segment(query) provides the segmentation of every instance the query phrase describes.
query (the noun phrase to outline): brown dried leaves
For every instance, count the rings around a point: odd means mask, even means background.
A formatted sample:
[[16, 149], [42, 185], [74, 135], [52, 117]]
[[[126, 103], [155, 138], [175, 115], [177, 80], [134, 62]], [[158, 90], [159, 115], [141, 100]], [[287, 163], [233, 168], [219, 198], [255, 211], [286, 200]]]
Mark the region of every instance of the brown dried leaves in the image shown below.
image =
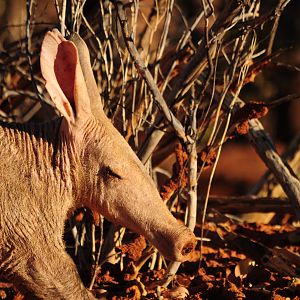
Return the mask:
[[267, 106], [264, 102], [260, 102], [252, 101], [248, 103], [247, 103], [242, 107], [235, 112], [232, 118], [231, 122], [235, 127], [235, 133], [239, 135], [243, 135], [247, 134], [249, 130], [249, 126], [248, 121], [252, 119], [258, 119], [263, 117], [269, 112], [269, 108]]
[[187, 186], [188, 182], [188, 169], [187, 167], [188, 155], [187, 153], [181, 144], [177, 144], [175, 151], [176, 158], [176, 162], [173, 166], [173, 172], [172, 176], [165, 185], [162, 186], [160, 193], [161, 196], [164, 201], [168, 201], [176, 191], [177, 191], [181, 188], [185, 188]]
[[128, 258], [134, 261], [138, 261], [141, 258], [142, 254], [146, 247], [146, 241], [144, 237], [140, 235], [139, 236], [135, 238], [132, 242], [118, 246], [118, 248], [121, 252], [123, 254], [127, 254]]

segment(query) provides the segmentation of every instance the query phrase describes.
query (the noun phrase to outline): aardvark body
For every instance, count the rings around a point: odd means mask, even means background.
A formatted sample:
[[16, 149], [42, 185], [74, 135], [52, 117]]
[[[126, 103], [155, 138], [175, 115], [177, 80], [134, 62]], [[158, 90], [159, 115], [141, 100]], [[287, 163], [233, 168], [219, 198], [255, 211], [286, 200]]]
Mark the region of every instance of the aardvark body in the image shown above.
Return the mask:
[[74, 264], [65, 251], [62, 237], [64, 228], [64, 222], [69, 212], [78, 207], [86, 206], [100, 213], [109, 220], [127, 227], [145, 236], [163, 255], [172, 260], [184, 261], [193, 249], [195, 240], [192, 232], [173, 217], [161, 200], [153, 182], [132, 150], [106, 117], [102, 109], [100, 98], [90, 65], [89, 53], [83, 40], [77, 35], [73, 35], [70, 41], [65, 40], [56, 29], [45, 36], [41, 52], [41, 69], [46, 82], [46, 87], [62, 118], [40, 125], [1, 124], [0, 131], [0, 258], [1, 274], [11, 279], [24, 291], [33, 298], [46, 299], [93, 299], [92, 295], [84, 288]]

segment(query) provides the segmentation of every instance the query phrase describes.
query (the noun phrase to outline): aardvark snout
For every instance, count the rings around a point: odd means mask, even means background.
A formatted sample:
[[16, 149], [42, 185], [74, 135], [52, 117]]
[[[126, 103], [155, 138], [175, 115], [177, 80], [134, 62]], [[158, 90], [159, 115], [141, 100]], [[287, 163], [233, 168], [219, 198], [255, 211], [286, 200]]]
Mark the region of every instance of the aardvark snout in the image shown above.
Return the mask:
[[169, 226], [170, 227], [165, 228], [163, 232], [155, 232], [153, 239], [149, 239], [165, 257], [173, 261], [178, 261], [183, 262], [189, 259], [191, 255], [195, 248], [196, 240], [195, 236], [191, 230], [185, 226], [179, 223], [175, 224], [174, 223]]

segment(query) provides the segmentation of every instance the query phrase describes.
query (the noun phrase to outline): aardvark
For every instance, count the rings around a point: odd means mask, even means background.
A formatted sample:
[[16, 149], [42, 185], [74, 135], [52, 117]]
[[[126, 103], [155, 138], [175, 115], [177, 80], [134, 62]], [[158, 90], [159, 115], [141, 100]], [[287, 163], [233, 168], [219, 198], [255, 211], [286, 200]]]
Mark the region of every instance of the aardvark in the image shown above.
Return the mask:
[[127, 227], [134, 231], [143, 235], [166, 257], [172, 260], [183, 261], [187, 259], [195, 244], [195, 238], [192, 232], [173, 217], [160, 198], [155, 186], [133, 151], [104, 114], [91, 67], [88, 49], [83, 40], [76, 33], [68, 42], [56, 29], [46, 34], [42, 45], [40, 62], [43, 76], [46, 81], [46, 87], [56, 107], [63, 117], [44, 124], [28, 124], [2, 123], [0, 129], [0, 263], [1, 273], [15, 283], [32, 298], [45, 299], [95, 299], [82, 284], [74, 264], [65, 251], [63, 239], [64, 222], [69, 212], [78, 207], [86, 206], [100, 213], [109, 220]]

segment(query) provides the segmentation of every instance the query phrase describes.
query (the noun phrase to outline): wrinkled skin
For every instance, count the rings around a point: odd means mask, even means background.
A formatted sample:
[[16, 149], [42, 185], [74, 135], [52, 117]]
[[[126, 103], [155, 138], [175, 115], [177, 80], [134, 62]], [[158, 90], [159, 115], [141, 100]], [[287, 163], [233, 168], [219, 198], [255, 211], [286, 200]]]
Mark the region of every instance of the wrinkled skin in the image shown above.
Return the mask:
[[31, 125], [3, 124], [0, 128], [0, 210], [0, 261], [1, 273], [15, 282], [33, 298], [46, 299], [94, 299], [81, 282], [74, 264], [65, 251], [62, 237], [64, 228], [64, 222], [69, 212], [78, 207], [86, 206], [98, 212], [111, 221], [127, 227], [143, 235], [166, 257], [172, 260], [185, 261], [195, 246], [195, 238], [192, 232], [173, 217], [161, 200], [153, 182], [132, 150], [106, 117], [102, 109], [100, 99], [90, 65], [88, 50], [84, 42], [76, 34], [72, 38], [72, 42], [66, 41], [56, 29], [46, 34], [41, 50], [41, 66], [47, 89], [53, 101], [64, 118], [40, 125]]

